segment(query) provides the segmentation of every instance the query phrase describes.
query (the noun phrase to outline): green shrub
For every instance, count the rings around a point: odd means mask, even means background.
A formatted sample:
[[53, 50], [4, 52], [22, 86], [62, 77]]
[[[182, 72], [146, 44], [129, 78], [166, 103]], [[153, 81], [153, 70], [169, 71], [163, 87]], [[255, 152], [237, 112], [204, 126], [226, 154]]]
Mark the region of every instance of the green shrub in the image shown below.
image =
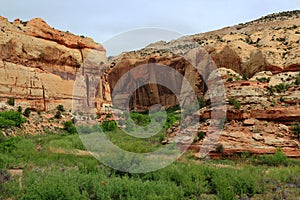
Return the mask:
[[16, 147], [17, 142], [21, 140], [20, 139], [19, 137], [3, 137], [1, 138], [0, 139], [0, 152], [3, 153], [9, 153], [13, 151]]
[[230, 76], [227, 80], [227, 82], [233, 82], [233, 78], [231, 77]]
[[234, 108], [239, 110], [241, 106], [241, 103], [235, 99], [231, 98], [230, 100], [229, 98], [229, 104], [234, 106]]
[[300, 141], [300, 123], [298, 122], [299, 123], [295, 123], [293, 124], [291, 129], [293, 134], [296, 136], [299, 141]]
[[223, 153], [224, 149], [222, 144], [218, 144], [220, 145], [217, 145], [216, 150], [217, 153]]
[[270, 77], [266, 78], [267, 77], [263, 77], [261, 78], [256, 78], [257, 81], [265, 83], [269, 83], [270, 81]]
[[244, 80], [248, 80], [248, 78], [246, 74], [244, 72], [242, 75], [242, 79]]
[[30, 108], [26, 108], [23, 114], [24, 116], [28, 118], [29, 117], [31, 112]]
[[61, 111], [58, 110], [54, 116], [56, 119], [61, 119], [62, 118]]
[[291, 85], [289, 84], [279, 83], [281, 84], [276, 85], [272, 87], [273, 91], [278, 93], [285, 92], [286, 92]]
[[7, 102], [8, 105], [14, 106], [15, 105], [15, 101], [13, 97], [10, 97]]
[[77, 130], [72, 121], [67, 121], [65, 122], [64, 123], [64, 128], [63, 129], [69, 133], [72, 134], [77, 134]]
[[150, 118], [148, 114], [137, 113], [135, 112], [131, 112], [130, 115], [131, 119], [138, 125], [141, 126], [145, 126], [149, 125], [150, 121]]
[[259, 156], [256, 158], [258, 159], [257, 162], [259, 164], [265, 164], [269, 166], [273, 166], [288, 165], [290, 161], [289, 160], [287, 156], [282, 152], [280, 148], [277, 148], [275, 154], [271, 155], [267, 155]]
[[198, 136], [199, 140], [203, 140], [206, 134], [207, 133], [201, 131], [197, 133], [197, 138]]
[[17, 111], [20, 113], [22, 113], [22, 107], [20, 106], [19, 105]]
[[26, 122], [26, 121], [19, 112], [13, 111], [2, 111], [4, 112], [0, 112], [0, 127], [2, 128], [14, 126], [20, 127], [21, 124]]
[[117, 129], [117, 125], [115, 121], [103, 121], [101, 125], [101, 127], [104, 132], [109, 131], [113, 131]]
[[205, 100], [202, 98], [198, 98], [198, 101], [199, 109], [204, 108], [206, 105]]
[[63, 112], [65, 111], [64, 106], [62, 105], [58, 105], [57, 108], [58, 111]]

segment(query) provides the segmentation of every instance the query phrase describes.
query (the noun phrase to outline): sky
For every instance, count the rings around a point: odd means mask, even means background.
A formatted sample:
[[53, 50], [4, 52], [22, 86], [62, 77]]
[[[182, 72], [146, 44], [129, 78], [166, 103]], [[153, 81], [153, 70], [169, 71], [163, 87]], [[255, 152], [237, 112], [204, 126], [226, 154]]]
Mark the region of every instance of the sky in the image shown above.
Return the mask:
[[[7, 18], [11, 21], [18, 18], [24, 21], [29, 20], [36, 17], [43, 18], [50, 26], [63, 31], [69, 31], [75, 34], [87, 36], [92, 38], [97, 42], [104, 44], [110, 48], [115, 48], [115, 43], [122, 38], [127, 39], [127, 43], [134, 43], [134, 46], [144, 46], [154, 41], [174, 39], [182, 35], [189, 35], [214, 30], [233, 25], [253, 20], [271, 13], [292, 10], [300, 9], [300, 0], [246, 0], [187, 0], [183, 1], [169, 0], [131, 0], [121, 1], [111, 0], [107, 1], [99, 0], [87, 0], [83, 1], [77, 0], [0, 0], [0, 15]], [[144, 43], [136, 42], [135, 38], [139, 37], [141, 33], [145, 38]], [[149, 34], [145, 34], [144, 28], [148, 28]], [[124, 44], [119, 44], [125, 48], [132, 48]], [[155, 30], [160, 30], [158, 34], [154, 34]], [[131, 36], [126, 38], [124, 32]], [[114, 45], [110, 44], [114, 41]]]

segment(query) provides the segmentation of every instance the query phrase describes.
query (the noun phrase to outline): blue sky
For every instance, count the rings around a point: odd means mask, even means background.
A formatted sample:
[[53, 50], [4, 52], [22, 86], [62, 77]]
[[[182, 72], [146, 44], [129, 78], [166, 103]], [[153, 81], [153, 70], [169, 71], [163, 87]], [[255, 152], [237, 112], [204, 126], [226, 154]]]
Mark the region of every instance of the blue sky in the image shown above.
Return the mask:
[[[112, 0], [108, 1], [98, 0], [93, 1], [60, 0], [0, 0], [0, 15], [9, 18], [12, 22], [16, 17], [26, 21], [36, 17], [43, 18], [49, 25], [58, 29], [72, 32], [79, 35], [83, 35], [91, 37], [96, 41], [101, 43], [123, 32], [145, 27], [153, 27], [171, 30], [186, 35], [209, 31], [236, 24], [249, 21], [271, 13], [282, 11], [300, 9], [300, 0], [294, 0], [211, 0], [207, 1], [199, 0], [187, 0], [183, 1], [169, 0], [134, 0], [120, 1]], [[158, 40], [161, 38], [156, 38], [153, 40]]]

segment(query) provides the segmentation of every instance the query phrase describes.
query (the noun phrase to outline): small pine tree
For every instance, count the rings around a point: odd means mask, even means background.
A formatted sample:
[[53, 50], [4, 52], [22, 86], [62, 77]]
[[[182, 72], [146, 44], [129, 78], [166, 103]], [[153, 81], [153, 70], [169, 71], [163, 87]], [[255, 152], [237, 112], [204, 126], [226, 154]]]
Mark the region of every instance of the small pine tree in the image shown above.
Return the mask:
[[7, 102], [8, 105], [13, 106], [15, 105], [15, 101], [13, 97], [10, 97]]
[[31, 112], [30, 108], [26, 108], [23, 114], [24, 116], [28, 118], [29, 117]]
[[22, 113], [22, 107], [20, 106], [19, 105], [17, 111], [20, 113]]
[[60, 110], [59, 112], [58, 110], [54, 116], [56, 119], [61, 119], [62, 117]]
[[57, 108], [58, 111], [63, 112], [65, 111], [64, 106], [62, 105], [58, 105]]

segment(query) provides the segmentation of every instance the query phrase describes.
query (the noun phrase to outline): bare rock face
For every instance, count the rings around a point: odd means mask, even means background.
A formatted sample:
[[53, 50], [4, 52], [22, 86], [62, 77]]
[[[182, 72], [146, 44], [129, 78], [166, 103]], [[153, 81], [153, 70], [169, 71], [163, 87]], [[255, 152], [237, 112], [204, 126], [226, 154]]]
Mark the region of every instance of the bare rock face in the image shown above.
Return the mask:
[[[27, 22], [23, 22], [17, 19], [13, 23], [2, 17], [1, 16], [0, 21], [1, 26], [0, 37], [0, 99], [4, 100], [10, 97], [15, 97], [16, 104], [38, 110], [46, 110], [55, 108], [58, 104], [62, 104], [69, 110], [72, 106], [72, 99], [74, 82], [77, 72], [81, 72], [83, 63], [87, 62], [87, 57], [93, 55], [98, 58], [98, 62], [94, 64], [98, 71], [104, 70], [104, 64], [106, 63], [105, 50], [100, 44], [95, 43], [92, 39], [76, 36], [70, 33], [56, 30], [52, 28], [41, 19], [34, 19]], [[105, 91], [99, 97], [101, 102], [110, 100], [110, 91], [106, 92]], [[105, 79], [98, 88], [103, 88], [107, 87]], [[82, 75], [87, 74], [88, 69], [85, 69]], [[82, 91], [82, 96], [86, 93]], [[88, 64], [86, 68], [90, 68]]]

